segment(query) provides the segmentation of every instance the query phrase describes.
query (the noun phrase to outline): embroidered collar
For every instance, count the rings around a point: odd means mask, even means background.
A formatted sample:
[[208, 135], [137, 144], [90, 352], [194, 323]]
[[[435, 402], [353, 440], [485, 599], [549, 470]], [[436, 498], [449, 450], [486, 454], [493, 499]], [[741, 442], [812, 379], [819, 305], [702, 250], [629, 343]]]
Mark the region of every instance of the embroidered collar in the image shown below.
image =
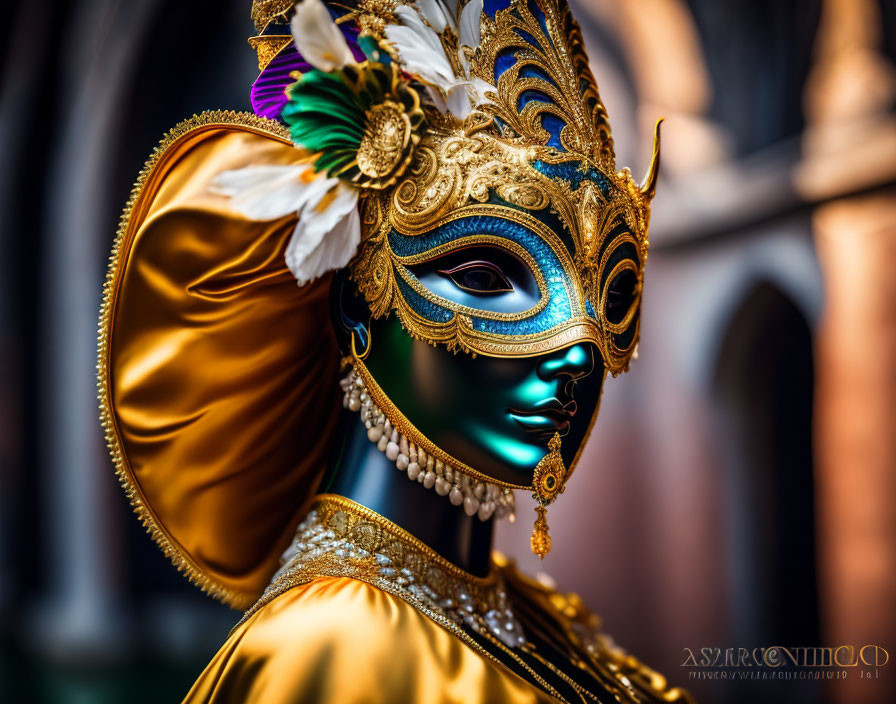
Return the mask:
[[320, 576], [335, 576], [359, 579], [401, 598], [452, 630], [468, 629], [475, 633], [489, 633], [511, 648], [522, 646], [526, 642], [522, 628], [513, 613], [502, 575], [494, 567], [487, 577], [477, 577], [452, 564], [414, 536], [366, 507], [340, 496], [324, 494], [318, 497], [312, 509], [298, 528], [293, 542], [281, 558], [281, 567], [260, 599], [245, 615], [244, 620], [280, 593]]

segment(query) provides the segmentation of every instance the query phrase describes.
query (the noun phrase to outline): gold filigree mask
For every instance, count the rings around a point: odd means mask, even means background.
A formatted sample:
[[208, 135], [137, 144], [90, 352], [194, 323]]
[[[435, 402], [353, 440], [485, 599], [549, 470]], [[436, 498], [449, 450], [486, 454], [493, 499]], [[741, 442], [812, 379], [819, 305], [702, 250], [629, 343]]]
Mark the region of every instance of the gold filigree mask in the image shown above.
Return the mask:
[[[546, 148], [495, 137], [479, 126], [471, 135], [459, 131], [428, 138], [418, 147], [416, 164], [392, 192], [366, 197], [362, 203], [362, 248], [352, 267], [353, 277], [368, 300], [375, 318], [395, 310], [408, 332], [417, 338], [474, 353], [500, 357], [535, 356], [580, 342], [593, 342], [601, 351], [606, 368], [614, 374], [626, 368], [637, 339], [639, 301], [647, 250], [646, 228], [647, 206], [639, 190], [630, 187], [627, 173], [608, 178], [593, 165]], [[522, 262], [538, 288], [537, 302], [529, 308], [496, 310], [477, 306], [477, 299], [443, 295], [416, 275], [419, 266], [471, 247], [498, 249]]]
[[[583, 341], [599, 347], [606, 369], [614, 374], [626, 370], [637, 343], [640, 299], [648, 247], [647, 229], [658, 159], [658, 144], [645, 186], [637, 186], [627, 170], [616, 172], [608, 122], [582, 48], [581, 35], [565, 4], [554, 0], [486, 2], [481, 17], [481, 45], [459, 49], [469, 75], [495, 86], [487, 101], [462, 122], [428, 109], [427, 130], [417, 148], [412, 165], [391, 190], [364, 193], [361, 198], [362, 244], [350, 269], [375, 318], [395, 311], [407, 331], [416, 338], [466, 352], [499, 357], [533, 357]], [[451, 253], [472, 249], [514, 259], [524, 267], [537, 294], [524, 306], [497, 302], [500, 297], [453, 295], [432, 272]], [[361, 5], [360, 26], [376, 27], [370, 16], [391, 19], [386, 3]], [[458, 48], [450, 27], [441, 36], [447, 55]]]

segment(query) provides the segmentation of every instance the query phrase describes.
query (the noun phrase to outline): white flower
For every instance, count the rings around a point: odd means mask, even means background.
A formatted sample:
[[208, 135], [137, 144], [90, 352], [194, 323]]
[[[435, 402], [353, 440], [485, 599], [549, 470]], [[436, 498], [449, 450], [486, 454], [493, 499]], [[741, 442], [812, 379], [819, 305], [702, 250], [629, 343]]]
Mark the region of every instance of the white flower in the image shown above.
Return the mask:
[[358, 191], [336, 178], [329, 178], [323, 173], [314, 173], [312, 163], [311, 164], [251, 166], [218, 174], [213, 181], [212, 192], [229, 197], [233, 208], [248, 218], [261, 221], [277, 219], [295, 213], [299, 218], [286, 249], [285, 257], [287, 265], [301, 286], [329, 272], [346, 266], [360, 245], [360, 221], [357, 207]]
[[356, 63], [343, 34], [333, 20], [322, 0], [303, 0], [295, 5], [295, 13], [290, 24], [296, 47], [304, 59], [314, 67], [324, 72], [331, 72], [342, 68], [346, 65]]
[[[418, 0], [419, 11], [403, 5], [394, 11], [401, 24], [386, 26], [385, 36], [398, 51], [402, 67], [426, 84], [431, 100], [441, 112], [449, 112], [459, 119], [464, 119], [475, 107], [489, 101], [484, 93], [495, 90], [488, 82], [471, 77], [469, 64], [463, 47], [477, 48], [481, 41], [480, 25], [483, 0], [470, 0], [461, 12], [459, 24], [456, 19], [458, 0]], [[456, 76], [438, 35], [450, 27], [459, 37], [460, 48], [457, 52], [464, 75]]]

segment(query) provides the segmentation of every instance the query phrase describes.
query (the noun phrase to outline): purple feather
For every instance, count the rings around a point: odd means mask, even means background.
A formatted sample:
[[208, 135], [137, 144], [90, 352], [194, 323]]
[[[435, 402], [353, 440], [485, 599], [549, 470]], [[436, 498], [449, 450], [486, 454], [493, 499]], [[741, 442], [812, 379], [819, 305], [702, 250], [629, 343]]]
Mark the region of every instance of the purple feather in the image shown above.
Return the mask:
[[[251, 87], [250, 96], [252, 108], [257, 115], [282, 122], [281, 114], [288, 101], [285, 89], [296, 81], [290, 75], [293, 71], [306, 72], [313, 68], [298, 52], [293, 41], [275, 57], [261, 73]], [[356, 61], [361, 62], [367, 59], [357, 44], [359, 29], [344, 22], [340, 28]]]

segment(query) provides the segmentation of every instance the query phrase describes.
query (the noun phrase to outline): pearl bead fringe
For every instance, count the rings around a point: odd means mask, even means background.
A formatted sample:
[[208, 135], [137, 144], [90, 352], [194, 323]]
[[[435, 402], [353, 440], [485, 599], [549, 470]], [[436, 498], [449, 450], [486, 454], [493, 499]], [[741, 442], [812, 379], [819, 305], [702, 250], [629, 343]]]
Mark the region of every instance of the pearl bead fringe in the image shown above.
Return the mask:
[[354, 368], [339, 382], [344, 393], [343, 406], [353, 412], [359, 412], [362, 421], [367, 429], [367, 437], [401, 471], [405, 472], [408, 478], [421, 484], [427, 489], [434, 489], [440, 496], [446, 496], [454, 506], [462, 506], [468, 516], [476, 515], [483, 522], [493, 517], [515, 519], [515, 506], [513, 490], [478, 480], [436, 459], [396, 429], [368, 395], [363, 379]]

